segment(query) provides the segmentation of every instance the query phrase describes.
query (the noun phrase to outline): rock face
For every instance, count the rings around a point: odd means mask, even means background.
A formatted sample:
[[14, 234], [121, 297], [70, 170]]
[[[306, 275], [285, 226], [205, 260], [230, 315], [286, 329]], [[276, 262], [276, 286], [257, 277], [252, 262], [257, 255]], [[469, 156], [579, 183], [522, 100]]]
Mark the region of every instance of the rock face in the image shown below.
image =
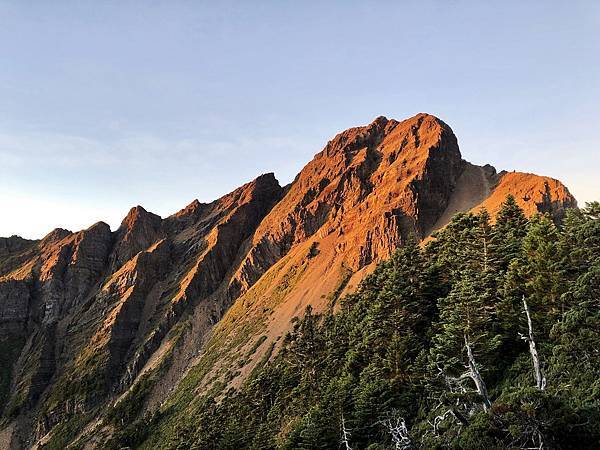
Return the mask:
[[21, 280], [8, 279], [4, 281], [0, 281], [0, 336], [24, 330], [27, 321], [30, 301], [30, 294], [28, 284]]
[[142, 207], [138, 205], [130, 210], [116, 233], [116, 244], [112, 254], [112, 268], [118, 268], [134, 256], [141, 251], [146, 249], [163, 236], [162, 227], [162, 221], [160, 216], [148, 212]]
[[[165, 219], [134, 206], [114, 233], [102, 222], [76, 233], [57, 228], [38, 242], [14, 237], [0, 239], [0, 342], [14, 350], [8, 360], [10, 376], [0, 381], [9, 388], [0, 392], [0, 409], [7, 425], [1, 433], [9, 448], [22, 449], [54, 439], [56, 426], [83, 417], [95, 425], [69, 438], [99, 449], [116, 426], [107, 421], [104, 413], [136, 390], [132, 387], [145, 386], [138, 413], [158, 407], [187, 372], [201, 366], [205, 372], [193, 382], [199, 392], [218, 382], [239, 384], [289, 327], [290, 321], [309, 303], [318, 309], [332, 306], [341, 293], [351, 290], [365, 273], [409, 239], [421, 240], [448, 222], [454, 213], [486, 207], [493, 215], [510, 192], [528, 214], [544, 211], [559, 217], [577, 202], [559, 181], [525, 173], [499, 172], [490, 166], [479, 167], [462, 160], [457, 140], [449, 126], [431, 115], [421, 114], [401, 122], [380, 117], [368, 125], [347, 130], [332, 138], [287, 188], [281, 188], [273, 174], [264, 175], [211, 203], [194, 202]], [[234, 373], [239, 353], [254, 349], [253, 355]]]
[[253, 238], [253, 246], [242, 265], [239, 276], [243, 286], [250, 286], [270, 267], [296, 245], [305, 241], [318, 233], [320, 237], [336, 234], [336, 252], [346, 254], [348, 266], [356, 270], [371, 262], [385, 258], [407, 238], [423, 238], [444, 210], [465, 164], [461, 159], [456, 137], [447, 125], [433, 116], [420, 114], [414, 118], [401, 122], [380, 117], [367, 126], [349, 129], [337, 135], [298, 175], [285, 196], [262, 222]]
[[106, 223], [100, 222], [87, 229], [68, 236], [47, 248], [41, 257], [38, 277], [40, 296], [44, 306], [42, 322], [46, 324], [54, 323], [69, 313], [71, 308], [81, 302], [94, 284], [98, 282], [105, 268], [112, 243], [112, 237], [110, 228]]

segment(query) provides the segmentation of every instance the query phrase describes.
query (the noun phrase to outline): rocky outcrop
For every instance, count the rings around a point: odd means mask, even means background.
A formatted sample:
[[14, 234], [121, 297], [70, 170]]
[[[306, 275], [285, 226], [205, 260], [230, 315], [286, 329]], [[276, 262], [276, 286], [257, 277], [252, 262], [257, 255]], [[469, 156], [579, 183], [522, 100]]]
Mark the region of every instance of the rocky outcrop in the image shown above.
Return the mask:
[[92, 340], [97, 343], [102, 339], [102, 335], [106, 334], [106, 343], [109, 353], [108, 365], [112, 377], [117, 378], [126, 366], [125, 358], [137, 334], [148, 296], [157, 283], [164, 279], [170, 267], [170, 243], [164, 239], [159, 241], [145, 251], [140, 252], [111, 277], [95, 300], [113, 308]]
[[9, 334], [25, 331], [27, 322], [30, 304], [30, 289], [27, 283], [21, 280], [6, 280], [0, 282], [0, 339]]
[[339, 134], [300, 172], [283, 198], [260, 225], [253, 239], [253, 245], [240, 269], [238, 277], [241, 285], [248, 287], [295, 245], [305, 241], [318, 232], [320, 238], [330, 234], [336, 234], [336, 252], [344, 254], [348, 266], [356, 271], [373, 261], [387, 257], [399, 244], [412, 237], [419, 239], [423, 237], [445, 209], [458, 178], [464, 168], [456, 138], [448, 126], [433, 116], [421, 114], [400, 123], [380, 116], [368, 126], [349, 129]]
[[36, 242], [35, 241], [24, 239], [18, 236], [12, 236], [7, 238], [0, 238], [0, 257], [5, 258], [10, 255], [17, 253], [26, 249]]
[[142, 207], [138, 205], [130, 210], [116, 233], [116, 243], [111, 255], [111, 265], [113, 269], [117, 269], [130, 259], [141, 251], [146, 249], [164, 235], [162, 231], [162, 219], [158, 215], [148, 212]]
[[[280, 197], [282, 190], [273, 174], [267, 174], [240, 188], [221, 200], [215, 208], [216, 211], [223, 211], [215, 215], [222, 217], [220, 221], [211, 231], [202, 242], [205, 246], [199, 254], [193, 266], [186, 276], [181, 284], [181, 288], [175, 300], [194, 298], [205, 298], [221, 284], [227, 272], [231, 271], [232, 266], [244, 241], [250, 237], [262, 219]], [[205, 213], [211, 212], [205, 220], [216, 214], [211, 210], [205, 210]], [[182, 216], [178, 215], [175, 219], [180, 220]]]
[[44, 309], [43, 314], [43, 323], [48, 324], [56, 322], [68, 312], [70, 308], [82, 301], [84, 297], [99, 280], [106, 268], [108, 258], [112, 245], [112, 236], [109, 226], [102, 221], [85, 230], [68, 236], [57, 242], [52, 242], [48, 249], [43, 249], [39, 273], [40, 295]]
[[500, 209], [502, 203], [508, 194], [512, 194], [521, 208], [529, 215], [539, 212], [549, 214], [559, 220], [563, 217], [567, 209], [578, 207], [575, 199], [561, 182], [552, 178], [527, 173], [511, 172], [501, 172], [498, 176], [498, 180], [490, 194], [481, 204], [493, 215]]
[[165, 220], [139, 206], [132, 208], [114, 233], [102, 222], [77, 233], [58, 228], [37, 242], [15, 237], [0, 239], [0, 338], [20, 339], [19, 356], [11, 364], [10, 417], [19, 419], [10, 428], [19, 447], [28, 447], [74, 415], [99, 414], [128, 392], [145, 374], [161, 366], [160, 382], [151, 390], [146, 385], [147, 406], [160, 403], [202, 353], [214, 352], [206, 380], [229, 382], [230, 363], [244, 345], [251, 347], [260, 334], [265, 336], [252, 358], [232, 382], [238, 382], [289, 327], [290, 320], [309, 303], [318, 309], [330, 306], [337, 296], [348, 290], [372, 267], [409, 239], [421, 240], [446, 223], [455, 212], [474, 210], [484, 206], [493, 214], [509, 192], [514, 195], [527, 214], [546, 211], [558, 217], [577, 203], [564, 186], [555, 180], [530, 174], [499, 172], [490, 166], [479, 167], [462, 160], [457, 140], [449, 126], [434, 116], [422, 114], [400, 122], [380, 116], [367, 126], [352, 128], [335, 136], [302, 170], [290, 185], [282, 189], [272, 173], [264, 175], [211, 203], [194, 202]]

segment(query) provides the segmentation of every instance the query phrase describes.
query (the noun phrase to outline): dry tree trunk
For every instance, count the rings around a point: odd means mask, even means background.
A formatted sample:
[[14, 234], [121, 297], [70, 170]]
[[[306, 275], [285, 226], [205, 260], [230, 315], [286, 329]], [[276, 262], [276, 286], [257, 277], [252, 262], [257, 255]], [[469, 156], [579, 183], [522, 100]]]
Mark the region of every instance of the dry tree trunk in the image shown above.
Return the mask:
[[477, 391], [481, 396], [483, 400], [483, 407], [486, 412], [491, 408], [491, 404], [485, 383], [482, 378], [476, 364], [475, 360], [470, 344], [465, 333], [464, 339], [468, 358], [468, 363], [469, 375], [474, 382], [476, 386]]
[[342, 415], [341, 421], [342, 431], [342, 436], [341, 443], [345, 445], [345, 450], [352, 450], [352, 449], [349, 442], [350, 436], [350, 432], [346, 429], [344, 416]]
[[534, 338], [533, 327], [530, 312], [526, 301], [523, 295], [523, 303], [524, 311], [526, 315], [528, 324], [528, 336], [521, 335], [522, 339], [528, 342], [529, 346], [529, 350], [531, 355], [536, 381], [536, 387], [543, 391], [546, 386], [546, 379], [542, 371], [539, 355], [537, 351], [536, 343]]

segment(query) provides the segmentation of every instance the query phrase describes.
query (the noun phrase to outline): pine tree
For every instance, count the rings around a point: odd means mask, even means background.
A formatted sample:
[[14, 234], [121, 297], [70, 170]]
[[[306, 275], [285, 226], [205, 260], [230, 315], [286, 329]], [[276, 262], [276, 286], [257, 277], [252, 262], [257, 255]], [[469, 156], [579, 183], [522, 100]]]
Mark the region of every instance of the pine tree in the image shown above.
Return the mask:
[[493, 238], [493, 229], [490, 216], [486, 209], [482, 208], [477, 214], [469, 213], [458, 213], [445, 228], [434, 235], [436, 239], [429, 244], [426, 249], [426, 255], [434, 260], [438, 266], [443, 268], [450, 281], [460, 276], [465, 270], [495, 272], [498, 268], [498, 260], [495, 249], [496, 245]]
[[293, 350], [286, 355], [290, 364], [298, 369], [302, 368], [302, 373], [306, 378], [308, 386], [312, 389], [317, 388], [316, 384], [318, 380], [317, 373], [318, 369], [323, 362], [319, 357], [320, 351], [325, 348], [322, 340], [323, 336], [318, 331], [318, 324], [320, 317], [314, 314], [311, 304], [306, 306], [304, 317], [296, 321], [293, 331], [286, 338], [287, 343], [293, 343]]
[[[435, 368], [441, 370], [447, 376], [464, 379], [465, 369], [470, 369], [474, 358], [477, 362], [479, 371], [485, 368], [494, 358], [494, 352], [499, 343], [498, 337], [493, 334], [492, 322], [494, 317], [494, 299], [490, 297], [486, 291], [480, 288], [486, 281], [480, 274], [464, 274], [463, 278], [456, 283], [450, 294], [439, 302], [440, 314], [438, 330], [433, 339], [432, 362]], [[480, 395], [485, 395], [476, 385]], [[482, 399], [485, 404], [489, 403], [488, 399]]]
[[521, 255], [522, 243], [527, 231], [528, 220], [512, 195], [509, 194], [500, 209], [496, 216], [496, 220], [493, 231], [493, 239], [496, 249], [496, 253], [500, 263], [500, 269], [504, 271], [508, 269], [510, 262]]
[[443, 268], [445, 281], [449, 286], [457, 274], [460, 274], [465, 267], [471, 265], [472, 261], [469, 258], [471, 249], [467, 248], [462, 244], [465, 242], [472, 242], [475, 231], [479, 223], [478, 217], [471, 213], [457, 213], [445, 228], [433, 234], [434, 240], [429, 243], [426, 248], [426, 254], [438, 267]]
[[600, 202], [587, 203], [586, 208], [568, 210], [562, 225], [562, 230], [560, 244], [563, 257], [562, 263], [565, 274], [570, 280], [574, 280], [580, 275], [586, 271], [600, 252]]
[[534, 320], [534, 324], [538, 321], [547, 332], [552, 325], [565, 311], [565, 306], [560, 297], [565, 291], [563, 260], [559, 243], [559, 231], [553, 221], [548, 216], [538, 215], [532, 218], [523, 242], [523, 261], [517, 268], [520, 277], [524, 283], [524, 289], [527, 296], [527, 301], [530, 306]]

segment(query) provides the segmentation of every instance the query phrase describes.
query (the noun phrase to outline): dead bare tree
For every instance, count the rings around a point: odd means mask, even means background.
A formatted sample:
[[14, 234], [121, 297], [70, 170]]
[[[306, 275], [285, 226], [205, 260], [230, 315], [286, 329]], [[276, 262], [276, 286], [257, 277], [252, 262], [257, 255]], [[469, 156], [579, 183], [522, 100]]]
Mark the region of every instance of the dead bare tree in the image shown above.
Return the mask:
[[345, 450], [352, 450], [351, 446], [350, 445], [350, 439], [351, 435], [349, 430], [346, 428], [345, 419], [343, 415], [342, 414], [341, 422], [342, 434], [341, 443], [345, 446]]
[[[460, 395], [456, 395], [453, 405], [449, 405], [444, 401], [440, 400], [434, 410], [439, 410], [443, 408], [443, 412], [434, 417], [432, 421], [428, 423], [432, 426], [432, 431], [435, 436], [439, 436], [439, 428], [442, 423], [449, 419], [455, 421], [457, 421], [460, 426], [468, 426], [469, 423], [465, 416], [459, 411], [460, 409], [467, 410], [472, 409], [465, 402], [461, 402]], [[464, 374], [459, 377], [453, 377], [446, 374], [442, 368], [437, 363], [438, 375], [442, 377], [448, 389], [451, 394], [465, 394], [467, 390], [464, 385], [464, 381], [467, 377], [467, 374]]]
[[467, 418], [476, 412], [476, 406], [462, 399], [468, 390], [464, 383], [469, 379], [475, 384], [476, 390], [482, 399], [482, 405], [485, 412], [491, 408], [491, 404], [486, 385], [480, 373], [472, 350], [470, 342], [465, 332], [464, 339], [468, 362], [464, 367], [468, 370], [457, 377], [450, 376], [437, 364], [439, 375], [443, 377], [449, 391], [456, 399], [454, 405], [449, 405], [445, 402], [440, 400], [439, 405], [435, 408], [437, 409], [443, 406], [446, 408], [442, 413], [436, 416], [430, 424], [432, 426], [434, 435], [439, 435], [439, 428], [442, 423], [449, 419], [456, 421], [462, 426], [468, 426], [469, 422]]
[[485, 383], [482, 378], [479, 371], [468, 339], [466, 333], [464, 336], [466, 351], [467, 351], [468, 361], [469, 376], [475, 384], [477, 391], [482, 398], [483, 409], [486, 411], [490, 410], [491, 404]]
[[[438, 364], [437, 367], [439, 374], [444, 380], [451, 394], [466, 394], [467, 390], [463, 382], [469, 377], [469, 373], [464, 373], [458, 377], [449, 376]], [[468, 421], [458, 411], [459, 407], [466, 411], [469, 410], [469, 415], [472, 411], [464, 400], [461, 405], [460, 395], [456, 397], [455, 405], [450, 408], [451, 415], [458, 420], [464, 425], [468, 425]], [[443, 416], [447, 417], [445, 412]], [[444, 403], [440, 403], [441, 406]]]
[[395, 450], [407, 450], [412, 448], [412, 441], [409, 434], [405, 419], [398, 414], [398, 411], [394, 410], [385, 419], [380, 422], [387, 430], [391, 437]]
[[[457, 436], [460, 435], [463, 426], [468, 426], [469, 423], [466, 419], [457, 409], [450, 407], [440, 414], [434, 417], [433, 421], [428, 421], [428, 423], [431, 427], [431, 430], [427, 430], [421, 437], [421, 443], [424, 444], [426, 436], [432, 433], [436, 438], [440, 438], [440, 427], [446, 420], [450, 420], [458, 424], [458, 429], [453, 433]], [[440, 401], [440, 404], [434, 409], [438, 409], [444, 405]], [[447, 435], [445, 438], [447, 439]]]
[[452, 409], [447, 409], [444, 413], [437, 416], [433, 419], [433, 424], [432, 422], [433, 430], [434, 434], [437, 435], [439, 434], [439, 426], [449, 417], [455, 418], [455, 416]]
[[542, 391], [546, 388], [546, 379], [543, 373], [537, 348], [534, 336], [532, 321], [528, 305], [524, 295], [522, 299], [525, 314], [526, 314], [528, 326], [528, 335], [519, 334], [522, 339], [528, 342], [536, 380], [536, 387]]

